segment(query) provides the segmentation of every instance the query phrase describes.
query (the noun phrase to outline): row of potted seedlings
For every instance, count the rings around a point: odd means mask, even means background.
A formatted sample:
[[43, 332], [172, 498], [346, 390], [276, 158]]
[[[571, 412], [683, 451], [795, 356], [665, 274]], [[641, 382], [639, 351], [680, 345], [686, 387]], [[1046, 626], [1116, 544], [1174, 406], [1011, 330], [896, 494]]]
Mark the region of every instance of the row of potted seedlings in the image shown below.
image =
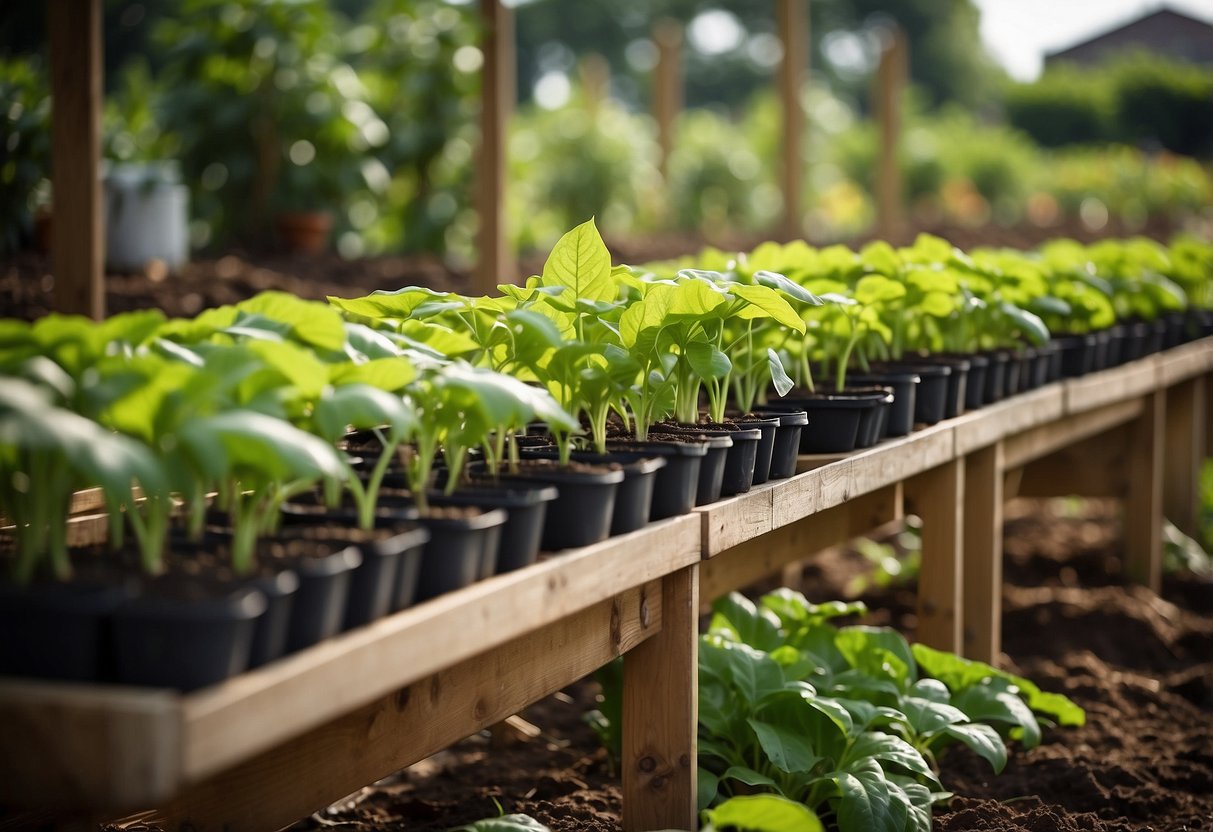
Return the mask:
[[[1141, 240], [1082, 247], [1062, 241], [1033, 254], [999, 251], [963, 253], [932, 237], [900, 250], [878, 243], [861, 250], [768, 244], [742, 256], [708, 251], [693, 259], [641, 268], [614, 267], [591, 221], [563, 236], [538, 277], [477, 299], [415, 287], [322, 304], [275, 292], [179, 321], [148, 310], [99, 322], [52, 316], [31, 324], [0, 321], [0, 509], [9, 525], [0, 591], [0, 623], [23, 636], [0, 644], [0, 674], [199, 688], [476, 580], [530, 564], [540, 552], [583, 546], [794, 473], [797, 454], [849, 450], [1064, 376], [1106, 366], [1206, 331], [1213, 247], [1185, 239], [1165, 248]], [[101, 488], [107, 510], [108, 546], [68, 546], [71, 495], [89, 486]]]

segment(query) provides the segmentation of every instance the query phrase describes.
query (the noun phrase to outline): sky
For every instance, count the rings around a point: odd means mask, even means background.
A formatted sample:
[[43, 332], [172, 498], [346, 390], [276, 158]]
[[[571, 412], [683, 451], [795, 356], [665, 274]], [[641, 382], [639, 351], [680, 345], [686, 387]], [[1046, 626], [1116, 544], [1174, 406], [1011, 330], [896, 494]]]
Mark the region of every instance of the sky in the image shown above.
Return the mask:
[[1165, 6], [1187, 15], [1213, 23], [1213, 0], [1134, 0], [973, 0], [981, 11], [981, 35], [989, 51], [1007, 70], [1013, 78], [1031, 81], [1040, 74], [1044, 53], [1065, 48], [1128, 22]]

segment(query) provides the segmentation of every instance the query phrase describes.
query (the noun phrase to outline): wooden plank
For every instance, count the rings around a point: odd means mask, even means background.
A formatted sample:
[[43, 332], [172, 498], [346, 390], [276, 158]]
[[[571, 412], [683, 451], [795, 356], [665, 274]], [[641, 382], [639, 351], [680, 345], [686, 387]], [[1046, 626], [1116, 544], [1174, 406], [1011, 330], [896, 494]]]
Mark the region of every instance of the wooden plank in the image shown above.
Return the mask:
[[1064, 411], [1064, 393], [1062, 385], [1055, 383], [967, 413], [954, 420], [955, 448], [956, 455], [965, 455], [979, 448], [988, 446], [1007, 437], [1060, 418]]
[[917, 640], [934, 648], [955, 652], [962, 652], [963, 537], [965, 492], [964, 459], [955, 459], [906, 481], [905, 487], [906, 509], [922, 518], [922, 554], [918, 594], [918, 615]]
[[508, 121], [515, 93], [514, 76], [514, 40], [512, 11], [499, 0], [480, 0], [484, 61], [481, 79], [480, 142], [476, 168], [476, 206], [479, 224], [477, 247], [479, 257], [474, 274], [473, 289], [476, 294], [490, 294], [501, 282], [517, 282], [519, 277], [510, 247], [506, 213], [507, 143]]
[[[674, 19], [665, 18], [655, 24], [653, 30], [653, 40], [657, 48], [657, 62], [654, 70], [653, 87], [653, 110], [658, 132], [659, 166], [663, 181], [669, 186], [669, 159], [674, 150], [677, 118], [681, 111], [683, 94], [681, 53], [682, 39], [682, 25]], [[668, 210], [668, 194], [665, 200]]]
[[625, 655], [622, 727], [623, 828], [628, 832], [647, 830], [696, 828], [697, 757], [696, 753], [698, 685], [697, 664], [699, 596], [699, 568], [691, 566], [662, 578], [661, 600], [662, 618], [661, 632]]
[[[662, 630], [662, 590], [659, 580], [624, 592], [458, 664], [396, 690], [190, 788], [162, 812], [166, 828], [229, 832], [277, 830], [380, 778], [429, 755], [479, 729], [500, 720], [585, 675]], [[275, 710], [264, 712], [263, 719], [275, 718]]]
[[898, 156], [901, 128], [901, 104], [907, 71], [907, 45], [905, 36], [899, 27], [894, 26], [882, 52], [875, 80], [873, 109], [879, 126], [879, 149], [877, 161], [876, 195], [877, 209], [877, 237], [884, 239], [897, 239], [903, 225], [902, 184]]
[[1213, 372], [1213, 339], [1203, 339], [1176, 347], [1157, 356], [1158, 376], [1158, 384], [1162, 387], [1169, 387], [1186, 380]]
[[700, 596], [706, 602], [732, 591], [740, 589], [779, 572], [785, 566], [805, 560], [823, 549], [843, 543], [870, 530], [901, 517], [901, 491], [898, 484], [854, 498], [847, 502], [778, 527], [768, 534], [748, 540], [700, 564]]
[[1065, 396], [1065, 413], [1076, 414], [1102, 407], [1107, 404], [1121, 401], [1150, 392], [1155, 389], [1158, 373], [1155, 357], [1150, 356], [1116, 368], [1089, 374], [1080, 378], [1063, 381]]
[[1082, 440], [1028, 463], [1021, 470], [1016, 490], [1017, 496], [1032, 497], [1053, 497], [1075, 495], [1087, 497], [1103, 497], [1124, 498], [1128, 492], [1130, 444], [1130, 425], [1126, 423], [1110, 430]]
[[1130, 578], [1156, 591], [1160, 590], [1162, 559], [1162, 508], [1165, 412], [1165, 395], [1160, 392], [1146, 397], [1145, 406], [1131, 428], [1129, 468], [1129, 488], [1124, 507], [1124, 518], [1126, 571]]
[[312, 648], [188, 697], [184, 704], [184, 772], [193, 780], [212, 774], [401, 687], [616, 594], [696, 562], [700, 556], [699, 517], [686, 516], [655, 523], [639, 531], [555, 557], [527, 569], [497, 576], [316, 645]]
[[772, 528], [778, 528], [842, 503], [851, 495], [852, 485], [851, 458], [847, 456], [807, 470], [792, 477], [778, 482], [779, 487], [772, 495]]
[[781, 232], [785, 240], [803, 239], [805, 233], [801, 218], [802, 195], [804, 174], [803, 140], [805, 117], [801, 97], [808, 73], [809, 23], [808, 0], [777, 0], [776, 8], [777, 26], [784, 53], [777, 74], [782, 117], [780, 178], [783, 196], [783, 212]]
[[1001, 654], [1001, 637], [1003, 558], [1002, 544], [1004, 495], [1002, 444], [996, 443], [975, 451], [964, 458], [963, 576], [963, 649], [966, 657], [997, 665]]
[[860, 451], [851, 457], [851, 488], [849, 496], [865, 493], [901, 481], [953, 459], [955, 455], [954, 432], [949, 420], [915, 432], [908, 436], [884, 442], [872, 448]]
[[1093, 436], [1135, 419], [1142, 412], [1143, 398], [1131, 398], [1126, 400], [1103, 404], [1100, 408], [1079, 412], [1059, 420], [1042, 425], [1020, 434], [1007, 438], [1005, 442], [1005, 463], [1008, 468], [1020, 467], [1032, 460], [1045, 456], [1088, 437]]
[[750, 492], [721, 500], [695, 509], [702, 519], [702, 535], [703, 557], [708, 558], [754, 537], [764, 534], [772, 529], [773, 511], [773, 496], [781, 491], [786, 481], [775, 480], [755, 487]]
[[54, 197], [54, 225], [52, 230], [51, 249], [54, 276], [53, 303], [55, 311], [100, 319], [105, 316], [104, 270], [105, 238], [100, 175], [103, 81], [101, 0], [52, 0], [47, 4], [52, 104], [52, 178]]
[[13, 680], [0, 681], [3, 729], [0, 733], [0, 805], [61, 808], [103, 806], [128, 808], [165, 799], [177, 785], [180, 773], [179, 744], [180, 737], [179, 696], [170, 691]]
[[1164, 516], [1186, 534], [1195, 537], [1199, 537], [1200, 474], [1206, 454], [1205, 401], [1205, 377], [1198, 376], [1176, 384], [1165, 391], [1165, 406], [1163, 506]]

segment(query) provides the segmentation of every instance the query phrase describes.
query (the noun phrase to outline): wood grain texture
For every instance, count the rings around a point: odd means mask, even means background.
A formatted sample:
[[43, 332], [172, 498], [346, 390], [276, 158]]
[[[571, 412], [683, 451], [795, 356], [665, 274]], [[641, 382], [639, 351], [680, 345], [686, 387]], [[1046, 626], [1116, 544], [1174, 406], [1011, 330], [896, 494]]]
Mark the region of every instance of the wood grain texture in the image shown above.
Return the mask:
[[1158, 384], [1163, 387], [1168, 387], [1195, 377], [1206, 375], [1213, 371], [1213, 338], [1206, 338], [1179, 346], [1160, 354], [1155, 357], [1158, 369]]
[[783, 194], [783, 211], [781, 232], [785, 240], [801, 239], [804, 235], [801, 220], [802, 190], [804, 165], [802, 140], [805, 124], [805, 115], [801, 97], [808, 75], [809, 59], [809, 21], [808, 0], [777, 0], [776, 7], [777, 30], [784, 50], [778, 72], [778, 84], [781, 114], [781, 157], [780, 182]]
[[56, 312], [85, 315], [99, 320], [105, 316], [104, 267], [104, 233], [100, 172], [103, 87], [101, 0], [48, 0], [47, 11], [51, 88], [53, 105], [52, 158], [54, 209], [51, 249], [54, 278], [53, 301]]
[[515, 56], [513, 13], [501, 0], [480, 0], [484, 60], [481, 79], [480, 142], [476, 159], [476, 207], [479, 223], [477, 246], [479, 257], [473, 276], [473, 289], [476, 294], [491, 294], [499, 283], [518, 281], [517, 265], [510, 250], [506, 208], [506, 150], [509, 119], [515, 94], [514, 62]]
[[1200, 473], [1206, 454], [1205, 376], [1197, 376], [1178, 383], [1165, 391], [1165, 403], [1163, 505], [1163, 515], [1186, 534], [1193, 537], [1199, 537]]
[[882, 239], [898, 238], [904, 221], [902, 177], [898, 156], [902, 127], [901, 106], [908, 66], [908, 47], [905, 33], [894, 24], [880, 58], [874, 80], [874, 112], [879, 126], [879, 142], [876, 181], [877, 236]]
[[682, 109], [683, 90], [681, 57], [682, 35], [682, 25], [676, 20], [665, 18], [654, 24], [652, 37], [658, 51], [653, 80], [653, 112], [656, 123], [659, 151], [659, 167], [663, 180], [667, 184], [666, 207], [667, 212], [669, 197], [668, 192], [669, 170], [668, 163], [675, 146], [675, 130], [677, 118]]
[[767, 482], [754, 488], [750, 492], [721, 500], [695, 509], [702, 520], [703, 557], [708, 558], [749, 539], [764, 534], [772, 529], [774, 495], [780, 492], [789, 480]]
[[1082, 413], [1151, 392], [1155, 389], [1158, 377], [1157, 361], [1154, 355], [1118, 367], [1063, 382], [1065, 398], [1065, 414], [1070, 415]]
[[189, 697], [184, 704], [185, 775], [197, 779], [223, 769], [402, 686], [636, 586], [696, 562], [700, 556], [699, 517], [689, 515], [652, 524], [642, 530], [552, 558], [533, 567], [486, 580], [324, 642], [298, 654]]
[[1141, 414], [1131, 425], [1129, 468], [1129, 487], [1124, 510], [1125, 561], [1126, 571], [1130, 578], [1157, 592], [1161, 586], [1162, 564], [1162, 510], [1165, 408], [1165, 393], [1159, 392], [1146, 397]]
[[918, 593], [918, 617], [917, 640], [934, 648], [954, 652], [962, 652], [963, 569], [965, 468], [963, 459], [955, 459], [906, 481], [905, 487], [906, 511], [916, 514], [922, 519], [922, 554]]
[[1054, 383], [1041, 388], [969, 412], [954, 420], [955, 447], [957, 455], [963, 455], [1034, 427], [1060, 418], [1064, 411], [1064, 390], [1062, 384]]
[[1127, 495], [1130, 476], [1130, 423], [1126, 423], [1066, 446], [1046, 456], [1028, 462], [1020, 471], [1017, 494], [1026, 497], [1053, 497], [1075, 495], [1087, 497], [1102, 497], [1123, 498]]
[[1053, 422], [1035, 427], [1005, 440], [1005, 465], [1009, 468], [1019, 467], [1031, 461], [1048, 455], [1060, 449], [1133, 420], [1142, 412], [1143, 398], [1135, 397], [1120, 401], [1108, 403], [1097, 409], [1080, 411]]
[[1003, 484], [1002, 445], [996, 442], [970, 454], [964, 460], [963, 570], [962, 575], [963, 603], [963, 650], [966, 657], [997, 665], [1001, 654], [1002, 587], [1003, 577]]
[[191, 787], [160, 813], [165, 829], [199, 832], [262, 832], [281, 828], [355, 790], [435, 752], [473, 732], [502, 719], [587, 674], [662, 630], [663, 600], [660, 580], [625, 592], [397, 690]]
[[0, 803], [9, 806], [67, 808], [105, 806], [125, 809], [167, 798], [178, 785], [180, 772], [180, 720], [179, 696], [169, 691], [66, 684], [0, 679]]
[[696, 758], [698, 684], [697, 663], [699, 596], [697, 566], [692, 566], [662, 578], [662, 631], [635, 648], [624, 657], [622, 778], [623, 784], [623, 827], [626, 832], [673, 829], [695, 829], [697, 820], [696, 803], [697, 769]]

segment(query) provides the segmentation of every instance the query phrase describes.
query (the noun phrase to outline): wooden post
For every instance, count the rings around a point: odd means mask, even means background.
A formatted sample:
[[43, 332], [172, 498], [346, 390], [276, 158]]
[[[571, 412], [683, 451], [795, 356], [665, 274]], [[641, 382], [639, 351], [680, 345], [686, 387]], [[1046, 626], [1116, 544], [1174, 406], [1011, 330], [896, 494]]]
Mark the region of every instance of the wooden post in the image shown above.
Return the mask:
[[1166, 390], [1166, 428], [1164, 436], [1164, 468], [1166, 475], [1163, 484], [1163, 515], [1186, 534], [1194, 537], [1199, 534], [1200, 473], [1206, 453], [1205, 442], [1205, 378], [1201, 375]]
[[1003, 448], [1000, 442], [972, 452], [965, 459], [964, 479], [963, 574], [963, 644], [966, 657], [997, 665], [1001, 650], [1001, 608], [1003, 509]]
[[779, 71], [779, 86], [783, 117], [782, 130], [782, 162], [781, 173], [784, 207], [781, 229], [782, 236], [789, 241], [805, 237], [801, 219], [801, 202], [804, 166], [802, 154], [802, 138], [805, 119], [800, 97], [808, 75], [808, 0], [777, 0], [778, 27], [783, 47], [783, 56]]
[[54, 209], [51, 249], [54, 278], [54, 307], [58, 312], [80, 314], [99, 319], [105, 316], [104, 271], [104, 234], [100, 174], [100, 150], [103, 74], [100, 0], [52, 0], [47, 4], [52, 102], [52, 174]]
[[660, 152], [659, 167], [664, 183], [669, 181], [669, 158], [674, 149], [676, 122], [682, 107], [682, 80], [681, 57], [682, 25], [671, 19], [664, 19], [654, 24], [653, 39], [657, 49], [657, 61], [654, 72], [653, 89], [653, 110], [658, 132], [658, 140]]
[[699, 599], [699, 565], [695, 564], [663, 577], [661, 632], [625, 654], [622, 729], [623, 829], [627, 832], [697, 828], [697, 655]]
[[512, 12], [498, 0], [480, 0], [482, 24], [485, 28], [483, 45], [484, 63], [481, 82], [480, 145], [477, 161], [476, 204], [479, 222], [478, 259], [473, 282], [473, 291], [480, 294], [492, 292], [498, 283], [518, 281], [517, 266], [510, 252], [506, 213], [506, 154], [508, 122], [514, 95], [514, 44]]
[[1129, 487], [1124, 506], [1125, 554], [1126, 571], [1130, 578], [1157, 591], [1161, 585], [1162, 547], [1162, 508], [1165, 411], [1165, 391], [1159, 391], [1144, 396], [1145, 408], [1130, 427]]
[[596, 117], [602, 104], [610, 96], [610, 69], [608, 61], [601, 55], [596, 53], [591, 53], [584, 56], [579, 63], [578, 70], [585, 100], [587, 110], [592, 117]]
[[922, 555], [918, 594], [918, 615], [917, 640], [934, 648], [955, 652], [962, 651], [962, 604], [963, 570], [962, 557], [965, 497], [965, 468], [963, 458], [957, 458], [906, 481], [906, 500], [912, 504], [911, 511], [922, 519]]
[[876, 188], [877, 216], [877, 234], [884, 239], [895, 239], [902, 227], [902, 185], [897, 155], [901, 128], [901, 98], [906, 78], [907, 56], [906, 38], [900, 27], [894, 27], [891, 36], [882, 53], [877, 73], [874, 94], [874, 114], [879, 124], [880, 138]]

